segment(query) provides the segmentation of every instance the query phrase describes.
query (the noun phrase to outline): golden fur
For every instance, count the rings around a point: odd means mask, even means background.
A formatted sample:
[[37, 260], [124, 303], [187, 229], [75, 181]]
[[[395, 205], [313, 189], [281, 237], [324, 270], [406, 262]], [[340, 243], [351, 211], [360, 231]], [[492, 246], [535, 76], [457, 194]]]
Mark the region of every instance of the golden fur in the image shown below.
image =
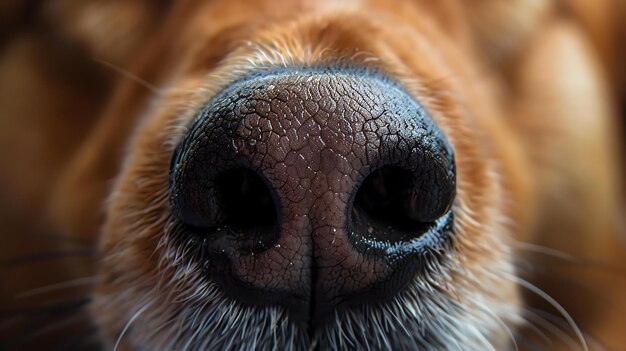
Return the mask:
[[[65, 251], [98, 243], [98, 255], [12, 264], [4, 268], [1, 295], [3, 309], [73, 296], [66, 288], [15, 301], [14, 296], [47, 285], [95, 275], [90, 315], [106, 345], [130, 350], [137, 347], [163, 348], [170, 331], [148, 334], [182, 313], [176, 302], [204, 286], [197, 276], [177, 266], [181, 253], [167, 241], [169, 168], [173, 150], [195, 112], [218, 91], [249, 71], [278, 66], [364, 66], [395, 79], [423, 105], [447, 136], [455, 152], [458, 171], [454, 252], [449, 276], [437, 278], [467, 315], [457, 317], [475, 327], [497, 349], [504, 349], [514, 333], [549, 350], [568, 350], [584, 341], [594, 350], [620, 350], [626, 343], [621, 317], [626, 309], [626, 271], [621, 158], [619, 100], [624, 79], [620, 21], [626, 11], [613, 1], [484, 0], [406, 1], [365, 0], [341, 2], [321, 1], [163, 1], [59, 0], [34, 4], [10, 0], [1, 8], [2, 22], [0, 67], [0, 161], [4, 165], [0, 173], [2, 241], [0, 256], [8, 259], [40, 252]], [[530, 307], [552, 311], [534, 290], [536, 286], [564, 306], [585, 335], [568, 324], [547, 327], [545, 317], [526, 313]], [[24, 318], [18, 316], [4, 332], [7, 340], [19, 330]], [[135, 328], [118, 338], [131, 319]], [[480, 350], [485, 344], [468, 343], [464, 347]], [[547, 343], [533, 328], [542, 329], [551, 343]], [[50, 240], [51, 235], [62, 235], [63, 240]]]

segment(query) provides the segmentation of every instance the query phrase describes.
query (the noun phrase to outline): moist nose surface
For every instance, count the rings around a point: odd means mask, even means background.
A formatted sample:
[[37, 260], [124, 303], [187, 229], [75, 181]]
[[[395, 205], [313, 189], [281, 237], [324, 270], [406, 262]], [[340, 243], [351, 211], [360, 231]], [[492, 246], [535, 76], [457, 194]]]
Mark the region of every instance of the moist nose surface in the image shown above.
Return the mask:
[[376, 301], [391, 297], [408, 284], [419, 269], [428, 246], [444, 238], [451, 221], [450, 208], [455, 194], [455, 177], [452, 153], [444, 137], [418, 103], [396, 85], [382, 78], [360, 72], [313, 71], [284, 71], [254, 77], [232, 84], [210, 101], [196, 116], [173, 161], [171, 194], [174, 213], [188, 228], [189, 234], [201, 238], [207, 275], [229, 295], [243, 303], [257, 305], [280, 304], [302, 319], [323, 319], [338, 306]]

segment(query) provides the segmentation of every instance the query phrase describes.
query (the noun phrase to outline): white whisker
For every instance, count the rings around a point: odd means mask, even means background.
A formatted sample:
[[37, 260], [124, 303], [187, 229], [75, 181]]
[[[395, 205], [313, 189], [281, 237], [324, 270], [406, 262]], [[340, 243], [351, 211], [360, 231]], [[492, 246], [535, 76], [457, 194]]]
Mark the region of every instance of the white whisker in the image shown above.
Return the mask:
[[96, 281], [96, 277], [84, 277], [82, 278], [74, 279], [37, 288], [27, 291], [16, 296], [19, 299], [33, 296], [54, 291], [91, 284]]
[[118, 348], [125, 334], [132, 324], [146, 309], [150, 307], [151, 303], [146, 303], [141, 309], [134, 313], [132, 317], [128, 320], [118, 337], [113, 348], [113, 351], [117, 351]]
[[516, 351], [520, 351], [516, 340], [513, 333], [503, 320], [491, 309], [487, 306], [484, 304], [480, 304], [481, 309], [488, 314], [498, 322], [498, 324], [502, 326], [502, 327], [508, 335], [512, 342]]
[[526, 243], [518, 241], [514, 241], [511, 245], [515, 248], [527, 251], [544, 254], [545, 255], [568, 261], [575, 263], [580, 262], [580, 260], [573, 256], [561, 251], [551, 248], [543, 246], [530, 243]]
[[[538, 326], [539, 326], [559, 339], [571, 350], [575, 350], [579, 349], [579, 346], [573, 338], [565, 331], [560, 328], [553, 323], [547, 320], [541, 316], [533, 312], [529, 308], [526, 311], [526, 318], [533, 321]], [[554, 345], [554, 341], [548, 340], [549, 345]]]
[[157, 95], [161, 94], [158, 88], [145, 80], [126, 70], [114, 64], [98, 58], [93, 58], [93, 60], [111, 69], [125, 77], [128, 78], [143, 87]]
[[521, 278], [506, 272], [500, 272], [504, 277], [513, 281], [529, 290], [537, 295], [543, 299], [551, 305], [566, 319], [568, 323], [575, 333], [579, 340], [582, 346], [585, 351], [589, 351], [588, 345], [582, 332], [569, 313], [565, 309], [562, 305], [561, 305], [553, 298], [542, 290], [537, 287], [529, 282]]

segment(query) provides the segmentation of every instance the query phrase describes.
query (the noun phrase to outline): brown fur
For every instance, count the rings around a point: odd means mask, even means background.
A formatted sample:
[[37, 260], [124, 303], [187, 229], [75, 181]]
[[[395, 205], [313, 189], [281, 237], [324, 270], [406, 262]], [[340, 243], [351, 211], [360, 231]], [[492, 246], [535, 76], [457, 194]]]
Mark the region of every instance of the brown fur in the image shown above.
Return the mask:
[[[3, 307], [10, 307], [20, 292], [77, 277], [97, 274], [96, 300], [90, 309], [110, 347], [136, 308], [138, 296], [166, 283], [176, 274], [166, 256], [176, 254], [163, 242], [163, 226], [168, 222], [168, 172], [172, 151], [194, 111], [224, 86], [249, 71], [263, 66], [363, 65], [396, 79], [425, 106], [447, 136], [456, 154], [458, 173], [456, 263], [473, 274], [480, 285], [455, 276], [446, 281], [462, 303], [473, 294], [486, 296], [493, 307], [521, 305], [520, 294], [528, 290], [485, 274], [485, 268], [529, 263], [537, 270], [527, 278], [564, 305], [587, 335], [592, 350], [597, 342], [615, 351], [626, 345], [621, 317], [626, 309], [626, 264], [623, 232], [622, 176], [617, 101], [621, 92], [620, 11], [612, 0], [555, 2], [538, 0], [404, 1], [363, 0], [338, 4], [314, 1], [172, 1], [59, 1], [30, 6], [7, 5], [2, 17], [26, 19], [3, 23], [0, 63], [0, 161], [4, 166], [0, 175], [0, 220], [4, 233], [0, 257], [18, 257], [34, 252], [72, 249], [76, 244], [45, 239], [43, 235], [58, 234], [88, 243], [99, 242], [98, 270], [74, 258], [26, 264], [6, 269], [0, 294]], [[568, 263], [543, 252], [546, 246], [576, 258]], [[157, 296], [164, 305], [177, 296], [166, 288]], [[555, 349], [569, 349], [568, 343], [553, 335]], [[494, 346], [503, 347], [507, 335], [493, 335]], [[131, 350], [134, 338], [130, 334], [121, 345]], [[526, 303], [541, 306], [533, 294], [527, 294]], [[115, 298], [125, 290], [135, 298]], [[510, 317], [511, 328], [522, 322]], [[529, 328], [526, 338], [538, 338]]]

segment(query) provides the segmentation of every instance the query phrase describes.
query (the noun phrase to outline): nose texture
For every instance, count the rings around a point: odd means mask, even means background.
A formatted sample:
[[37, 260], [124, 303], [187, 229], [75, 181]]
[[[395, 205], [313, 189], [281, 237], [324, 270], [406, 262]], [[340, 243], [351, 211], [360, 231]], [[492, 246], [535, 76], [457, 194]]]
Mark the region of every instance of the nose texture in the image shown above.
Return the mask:
[[410, 283], [431, 252], [440, 250], [449, 238], [451, 216], [450, 210], [455, 190], [455, 173], [452, 152], [443, 135], [416, 101], [398, 86], [382, 77], [360, 71], [319, 70], [281, 71], [254, 76], [233, 84], [213, 98], [196, 116], [173, 161], [171, 191], [174, 214], [183, 224], [183, 234], [201, 245], [207, 273], [226, 293], [242, 303], [258, 305], [279, 304], [294, 312], [295, 319], [322, 320], [339, 306], [375, 302], [391, 297]]

